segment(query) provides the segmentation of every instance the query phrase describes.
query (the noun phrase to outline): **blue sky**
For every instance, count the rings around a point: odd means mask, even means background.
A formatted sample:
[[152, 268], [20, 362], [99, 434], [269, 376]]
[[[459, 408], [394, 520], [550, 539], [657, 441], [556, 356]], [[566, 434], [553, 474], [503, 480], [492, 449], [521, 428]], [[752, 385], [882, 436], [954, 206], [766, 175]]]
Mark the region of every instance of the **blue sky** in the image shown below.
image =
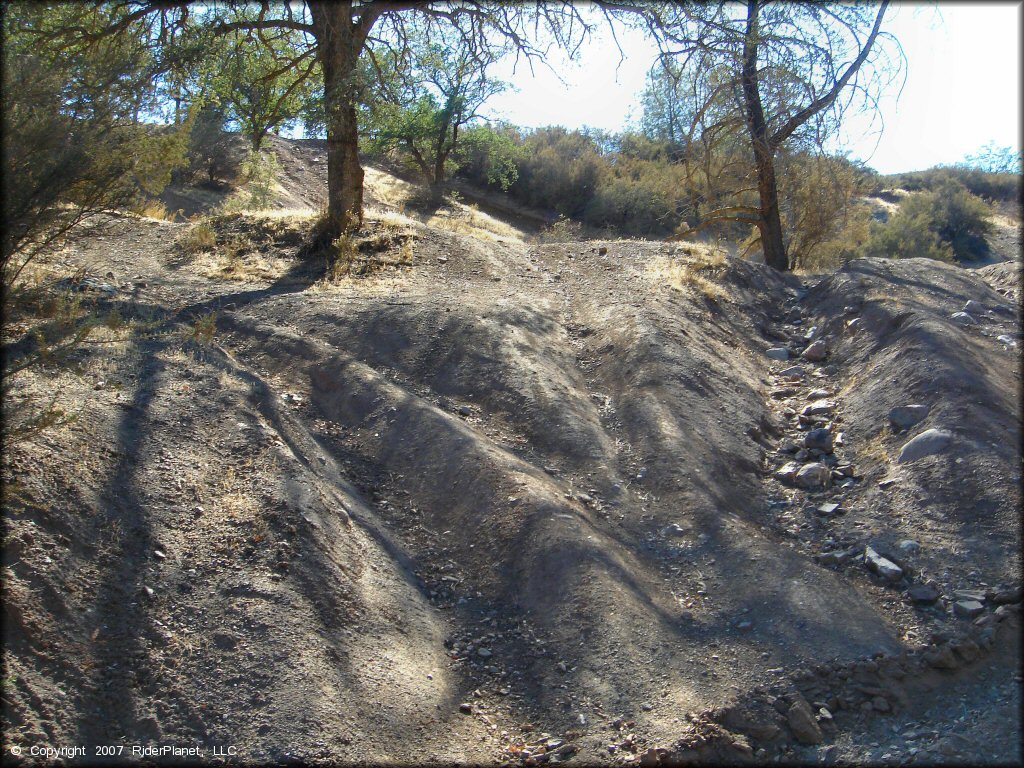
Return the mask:
[[[896, 2], [888, 13], [884, 27], [900, 40], [908, 62], [906, 82], [897, 101], [895, 93], [882, 98], [881, 109], [885, 127], [882, 136], [864, 136], [865, 126], [852, 120], [846, 127], [844, 142], [851, 154], [884, 174], [923, 169], [942, 163], [955, 163], [989, 142], [1020, 149], [1021, 47], [1022, 3], [941, 3], [929, 5]], [[567, 127], [589, 126], [617, 132], [640, 118], [637, 98], [654, 57], [654, 48], [640, 33], [627, 30], [617, 33], [627, 57], [622, 63], [618, 51], [606, 31], [585, 48], [579, 63], [573, 64], [556, 52], [547, 62], [566, 82], [561, 82], [547, 67], [535, 65], [533, 75], [522, 61], [514, 74], [509, 64], [496, 68], [495, 77], [512, 82], [519, 90], [492, 98], [484, 112], [522, 126], [563, 125]]]

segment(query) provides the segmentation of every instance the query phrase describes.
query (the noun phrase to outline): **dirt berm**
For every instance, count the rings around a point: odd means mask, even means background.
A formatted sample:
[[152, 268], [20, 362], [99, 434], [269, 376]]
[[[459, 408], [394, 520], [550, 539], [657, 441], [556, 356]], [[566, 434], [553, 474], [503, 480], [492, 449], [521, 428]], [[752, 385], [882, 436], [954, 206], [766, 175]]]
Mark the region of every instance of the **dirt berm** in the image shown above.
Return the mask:
[[[748, 262], [711, 256], [702, 247], [623, 241], [538, 245], [473, 237], [411, 223], [412, 265], [327, 286], [296, 269], [274, 281], [202, 276], [177, 244], [189, 225], [125, 219], [79, 242], [64, 258], [106, 278], [117, 293], [95, 301], [149, 324], [117, 344], [85, 348], [71, 365], [32, 375], [19, 392], [85, 408], [77, 421], [5, 450], [6, 511], [4, 736], [7, 746], [82, 745], [102, 745], [199, 746], [210, 761], [217, 746], [242, 761], [667, 763], [685, 759], [802, 759], [883, 719], [905, 723], [916, 704], [878, 668], [929, 669], [936, 702], [988, 663], [1002, 682], [1020, 672], [1014, 651], [1020, 545], [1019, 316], [979, 275], [925, 260], [859, 261], [810, 287]], [[943, 435], [936, 453], [900, 462], [901, 446], [928, 429]], [[1019, 733], [1012, 702], [998, 700], [979, 727]], [[923, 404], [928, 415], [904, 430], [889, 424], [892, 407]], [[875, 664], [867, 694], [839, 681], [859, 664]], [[820, 484], [802, 488], [782, 467], [823, 466]], [[815, 428], [832, 434], [828, 450], [805, 449]], [[215, 310], [215, 332], [208, 344], [196, 329]], [[824, 681], [818, 693], [793, 691], [812, 674]], [[814, 362], [797, 356], [817, 340], [824, 356]], [[1020, 759], [1014, 741], [993, 759]], [[792, 360], [772, 360], [768, 348], [786, 348]], [[970, 300], [973, 324], [954, 318]]]

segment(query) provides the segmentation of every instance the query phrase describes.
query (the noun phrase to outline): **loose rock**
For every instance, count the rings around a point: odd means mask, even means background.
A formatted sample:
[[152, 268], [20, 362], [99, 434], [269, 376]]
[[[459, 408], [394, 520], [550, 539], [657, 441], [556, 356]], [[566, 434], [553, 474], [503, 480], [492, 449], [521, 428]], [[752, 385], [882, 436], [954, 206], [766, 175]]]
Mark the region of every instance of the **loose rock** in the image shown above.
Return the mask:
[[928, 456], [940, 453], [946, 449], [952, 440], [952, 434], [948, 431], [936, 429], [929, 429], [909, 441], [902, 446], [897, 457], [897, 462], [901, 464], [915, 461]]
[[818, 400], [805, 406], [801, 412], [802, 416], [820, 416], [832, 414], [836, 409], [837, 405], [834, 401], [826, 400]]
[[917, 404], [902, 406], [898, 406], [891, 409], [888, 416], [890, 424], [895, 431], [904, 431], [912, 427], [928, 416], [930, 410], [928, 406]]
[[954, 605], [954, 613], [965, 618], [973, 618], [984, 613], [984, 606], [979, 602], [975, 600], [965, 600], [958, 600]]
[[814, 488], [827, 487], [831, 480], [831, 472], [824, 464], [815, 462], [804, 466], [797, 472], [794, 481], [799, 486], [810, 489]]
[[797, 474], [801, 469], [800, 465], [795, 462], [789, 462], [775, 472], [775, 477], [782, 482], [790, 483], [793, 482]]
[[914, 584], [908, 591], [908, 595], [914, 602], [924, 604], [932, 604], [936, 602], [940, 596], [938, 589], [933, 585], [929, 583], [923, 584]]
[[828, 453], [832, 453], [834, 440], [831, 430], [824, 428], [810, 430], [805, 436], [804, 441], [804, 446], [808, 449], [816, 449]]
[[1021, 602], [1024, 591], [1020, 586], [1015, 588], [998, 591], [993, 594], [991, 601], [997, 605], [1003, 605], [1017, 603]]
[[792, 366], [781, 371], [779, 375], [784, 378], [791, 379], [799, 379], [804, 377], [805, 373], [803, 368], [799, 366]]
[[828, 352], [827, 344], [822, 340], [818, 340], [809, 345], [800, 355], [805, 359], [814, 362], [822, 361], [827, 356]]
[[806, 744], [813, 744], [820, 743], [823, 739], [823, 734], [806, 700], [800, 696], [786, 712], [787, 723], [799, 742]]
[[891, 582], [898, 581], [903, 575], [903, 569], [891, 561], [878, 554], [872, 547], [868, 546], [864, 550], [865, 564], [868, 569]]
[[965, 312], [957, 312], [951, 315], [951, 320], [955, 323], [963, 327], [976, 325], [977, 323], [973, 316]]
[[774, 347], [767, 350], [765, 354], [768, 358], [779, 361], [787, 361], [789, 358], [789, 352], [787, 348], [783, 347]]

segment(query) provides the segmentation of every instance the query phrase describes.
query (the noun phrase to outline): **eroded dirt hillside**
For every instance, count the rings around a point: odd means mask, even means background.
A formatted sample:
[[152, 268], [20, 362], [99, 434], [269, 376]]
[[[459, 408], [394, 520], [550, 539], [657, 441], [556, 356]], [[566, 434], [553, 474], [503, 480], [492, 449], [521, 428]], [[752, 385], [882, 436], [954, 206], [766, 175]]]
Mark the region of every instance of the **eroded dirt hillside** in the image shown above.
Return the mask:
[[[191, 225], [132, 219], [106, 220], [49, 266], [57, 275], [85, 266], [97, 279], [82, 297], [137, 324], [77, 353], [71, 364], [26, 374], [5, 409], [51, 396], [80, 418], [6, 450], [4, 743], [15, 745], [161, 745], [234, 747], [241, 761], [666, 763], [683, 760], [1019, 761], [1020, 317], [978, 274], [927, 261], [859, 261], [813, 285], [695, 246], [625, 241], [535, 245], [510, 236], [483, 239], [393, 216], [377, 221], [373, 272], [325, 283], [321, 265], [296, 259], [300, 239], [279, 233], [259, 246], [260, 271], [247, 256], [229, 269], [182, 247]], [[28, 348], [13, 326], [9, 356]]]

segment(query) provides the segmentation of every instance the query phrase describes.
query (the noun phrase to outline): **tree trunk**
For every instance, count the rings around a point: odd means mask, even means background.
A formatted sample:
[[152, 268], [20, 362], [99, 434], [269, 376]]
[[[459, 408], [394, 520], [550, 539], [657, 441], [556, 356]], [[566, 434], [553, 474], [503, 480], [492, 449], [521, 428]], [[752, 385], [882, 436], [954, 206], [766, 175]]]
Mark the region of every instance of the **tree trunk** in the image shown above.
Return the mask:
[[363, 221], [363, 173], [358, 154], [358, 130], [354, 76], [365, 39], [365, 31], [352, 23], [351, 2], [310, 2], [310, 7], [317, 43], [318, 56], [324, 76], [327, 132], [328, 195], [326, 237], [333, 237], [361, 226]]
[[765, 263], [779, 271], [788, 271], [790, 266], [784, 243], [778, 199], [778, 192], [774, 167], [774, 151], [771, 145], [760, 96], [757, 70], [758, 24], [758, 0], [748, 0], [748, 12], [743, 54], [742, 83], [746, 116], [754, 157], [760, 203], [760, 214], [756, 223], [760, 233]]

